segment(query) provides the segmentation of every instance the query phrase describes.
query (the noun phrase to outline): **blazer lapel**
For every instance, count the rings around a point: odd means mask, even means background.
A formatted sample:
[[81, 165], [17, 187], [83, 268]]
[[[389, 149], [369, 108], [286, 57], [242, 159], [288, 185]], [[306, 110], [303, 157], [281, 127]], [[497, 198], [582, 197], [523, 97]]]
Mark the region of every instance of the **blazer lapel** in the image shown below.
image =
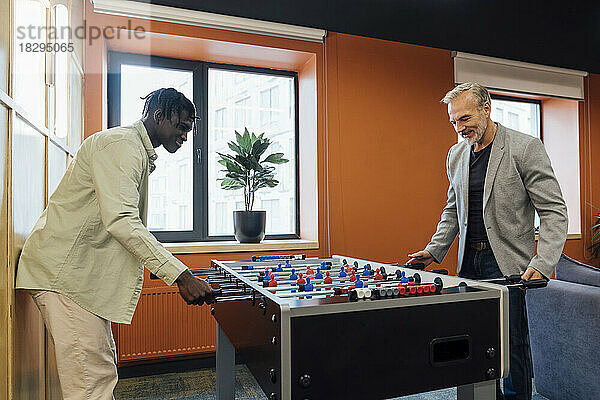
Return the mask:
[[500, 124], [498, 124], [495, 137], [493, 141], [485, 179], [484, 188], [483, 208], [485, 211], [486, 204], [490, 196], [493, 185], [504, 151], [505, 134], [504, 127]]

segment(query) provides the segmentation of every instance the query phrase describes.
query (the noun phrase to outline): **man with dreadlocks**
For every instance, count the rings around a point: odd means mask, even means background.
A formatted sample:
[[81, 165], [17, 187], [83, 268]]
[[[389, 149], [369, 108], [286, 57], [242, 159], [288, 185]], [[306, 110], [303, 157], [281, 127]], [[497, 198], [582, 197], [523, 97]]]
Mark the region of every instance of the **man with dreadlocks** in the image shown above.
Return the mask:
[[25, 244], [18, 263], [16, 288], [29, 290], [54, 341], [59, 379], [64, 399], [113, 399], [113, 391], [117, 382], [116, 353], [110, 322], [130, 324], [142, 289], [143, 266], [169, 285], [177, 283], [181, 297], [189, 304], [212, 303], [212, 290], [206, 281], [194, 277], [185, 265], [165, 249], [146, 228], [148, 175], [154, 170], [157, 156], [154, 149], [162, 145], [171, 154], [179, 149], [194, 125], [195, 106], [181, 93], [169, 87], [155, 91], [146, 96], [142, 119], [129, 126], [117, 127], [96, 133], [85, 140], [72, 161]]

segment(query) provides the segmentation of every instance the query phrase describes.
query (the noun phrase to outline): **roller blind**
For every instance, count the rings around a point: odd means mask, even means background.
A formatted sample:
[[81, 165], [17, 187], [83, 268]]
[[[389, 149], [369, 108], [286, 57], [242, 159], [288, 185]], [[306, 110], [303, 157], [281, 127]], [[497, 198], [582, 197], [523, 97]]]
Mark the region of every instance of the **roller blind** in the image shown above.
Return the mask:
[[452, 52], [454, 63], [454, 77], [456, 85], [466, 82], [476, 82], [490, 89], [505, 90], [514, 92], [525, 93], [580, 100], [584, 100], [584, 91], [583, 78], [587, 76], [587, 72], [540, 65], [460, 52]]

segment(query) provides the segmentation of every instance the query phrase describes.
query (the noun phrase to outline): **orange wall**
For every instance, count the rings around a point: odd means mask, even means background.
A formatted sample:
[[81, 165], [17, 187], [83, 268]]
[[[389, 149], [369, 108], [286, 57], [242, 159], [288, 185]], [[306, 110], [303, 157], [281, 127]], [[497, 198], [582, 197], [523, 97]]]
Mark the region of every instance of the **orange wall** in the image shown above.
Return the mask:
[[[341, 254], [376, 260], [405, 262], [409, 253], [423, 248], [434, 232], [445, 202], [448, 184], [445, 168], [446, 151], [456, 142], [456, 135], [448, 121], [447, 109], [440, 101], [446, 91], [453, 87], [453, 64], [449, 51], [340, 34], [330, 33], [327, 42], [327, 85], [328, 161], [331, 248], [333, 254]], [[455, 245], [442, 264], [452, 271], [456, 270], [456, 250]]]
[[600, 74], [590, 74], [585, 80], [585, 101], [579, 103], [579, 127], [580, 179], [581, 223], [582, 235], [581, 239], [567, 240], [563, 252], [571, 257], [586, 263], [599, 266], [600, 260], [591, 258], [588, 248], [591, 242], [590, 229], [593, 223], [593, 211], [590, 204], [600, 208], [600, 159], [597, 155], [600, 151]]
[[[310, 255], [341, 254], [384, 261], [406, 261], [408, 252], [422, 249], [433, 233], [445, 202], [448, 182], [445, 172], [445, 159], [447, 151], [456, 141], [445, 107], [438, 102], [445, 92], [453, 86], [453, 64], [449, 51], [334, 33], [328, 34], [324, 53], [318, 44], [167, 23], [132, 20], [156, 33], [286, 48], [316, 54], [317, 71], [318, 175], [319, 250], [304, 252]], [[564, 252], [578, 259], [585, 259], [591, 217], [583, 204], [588, 200], [600, 206], [599, 185], [593, 185], [593, 176], [598, 174], [600, 166], [592, 157], [600, 150], [600, 74], [587, 77], [587, 101], [580, 104], [580, 131], [582, 211], [582, 239], [567, 241]], [[122, 50], [128, 50], [127, 44], [96, 41], [86, 49], [86, 136], [103, 128], [104, 102], [102, 77], [106, 47]], [[194, 58], [201, 50], [193, 52], [186, 46], [162, 46], [159, 39], [155, 45], [135, 50], [171, 57]], [[247, 259], [248, 253], [221, 254], [193, 254], [177, 256], [191, 267], [209, 266], [209, 259]], [[88, 25], [125, 25], [128, 19], [92, 13], [88, 5]], [[452, 274], [456, 269], [456, 244], [442, 263]], [[240, 53], [238, 62], [252, 64], [251, 57]], [[327, 77], [324, 89], [323, 71]]]
[[595, 212], [591, 209], [590, 204], [600, 208], [600, 155], [600, 74], [590, 74], [585, 81], [586, 101], [580, 106], [580, 157], [582, 214], [582, 239], [578, 246], [574, 243], [568, 243], [564, 250], [569, 256], [572, 246], [574, 253], [579, 252], [580, 257], [575, 257], [588, 263], [600, 266], [600, 260], [590, 260], [588, 248], [591, 242], [590, 228], [594, 222], [592, 216]]

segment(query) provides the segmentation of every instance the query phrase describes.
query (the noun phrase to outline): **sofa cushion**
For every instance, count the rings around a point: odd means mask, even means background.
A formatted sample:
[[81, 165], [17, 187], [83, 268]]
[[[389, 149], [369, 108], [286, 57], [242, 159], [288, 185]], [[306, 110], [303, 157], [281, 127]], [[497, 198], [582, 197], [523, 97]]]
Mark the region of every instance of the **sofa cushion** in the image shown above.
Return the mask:
[[595, 286], [600, 288], [600, 269], [582, 263], [562, 254], [555, 269], [556, 273], [556, 279], [569, 282]]

